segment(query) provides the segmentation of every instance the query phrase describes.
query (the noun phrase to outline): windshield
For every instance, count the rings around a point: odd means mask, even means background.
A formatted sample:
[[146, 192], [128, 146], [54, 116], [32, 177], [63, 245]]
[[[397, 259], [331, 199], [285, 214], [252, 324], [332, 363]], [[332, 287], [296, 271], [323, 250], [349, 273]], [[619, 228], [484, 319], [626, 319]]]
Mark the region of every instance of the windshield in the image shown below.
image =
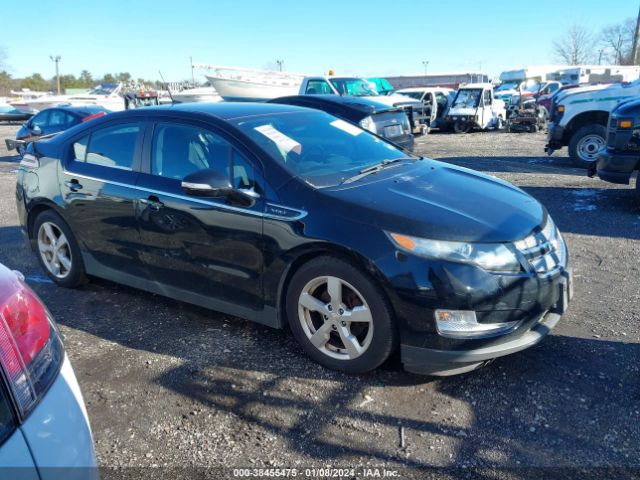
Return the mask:
[[330, 79], [330, 82], [340, 95], [349, 96], [377, 96], [378, 94], [370, 85], [367, 81], [359, 78], [339, 78], [334, 79]]
[[499, 92], [518, 88], [518, 84], [514, 82], [506, 82], [508, 83], [503, 83], [498, 87], [495, 90], [495, 92]]
[[423, 99], [422, 98], [423, 92], [413, 91], [408, 92], [398, 91], [397, 93], [405, 96], [419, 100]]
[[102, 84], [98, 85], [92, 89], [89, 93], [89, 94], [96, 95], [109, 95], [114, 92], [117, 86], [116, 85]]
[[410, 157], [407, 153], [360, 128], [323, 112], [311, 111], [243, 118], [234, 121], [235, 125], [261, 147], [270, 157], [283, 166], [293, 175], [318, 188], [335, 186], [356, 175], [365, 168], [387, 161]]
[[460, 89], [457, 95], [451, 108], [475, 108], [478, 106], [482, 93], [482, 89]]

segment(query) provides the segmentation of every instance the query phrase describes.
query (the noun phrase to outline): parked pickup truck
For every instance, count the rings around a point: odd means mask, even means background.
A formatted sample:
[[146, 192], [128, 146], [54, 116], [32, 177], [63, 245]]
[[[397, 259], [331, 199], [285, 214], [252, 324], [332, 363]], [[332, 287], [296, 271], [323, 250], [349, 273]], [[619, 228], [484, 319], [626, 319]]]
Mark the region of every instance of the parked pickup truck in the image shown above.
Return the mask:
[[[596, 172], [601, 179], [612, 183], [623, 184], [629, 184], [631, 178], [635, 171], [640, 170], [640, 100], [631, 100], [621, 104], [611, 112], [608, 124], [605, 148], [601, 148], [598, 153], [597, 163], [593, 162], [589, 169], [589, 175], [593, 176]], [[637, 177], [635, 184], [635, 192], [640, 200], [640, 181]]]
[[627, 84], [618, 84], [600, 85], [576, 88], [560, 92], [553, 102], [548, 125], [548, 142], [545, 149], [550, 156], [555, 150], [568, 146], [570, 158], [576, 166], [586, 168], [597, 159], [598, 151], [605, 145], [606, 129], [610, 112], [620, 103], [640, 95], [640, 79]]
[[357, 77], [331, 76], [313, 76], [305, 77], [300, 85], [299, 95], [333, 95], [363, 97], [385, 104], [392, 107], [401, 108], [407, 113], [412, 129], [413, 133], [425, 133], [431, 120], [426, 116], [424, 107], [422, 102], [407, 97], [403, 95], [392, 94], [390, 95], [381, 95], [374, 89], [367, 80]]

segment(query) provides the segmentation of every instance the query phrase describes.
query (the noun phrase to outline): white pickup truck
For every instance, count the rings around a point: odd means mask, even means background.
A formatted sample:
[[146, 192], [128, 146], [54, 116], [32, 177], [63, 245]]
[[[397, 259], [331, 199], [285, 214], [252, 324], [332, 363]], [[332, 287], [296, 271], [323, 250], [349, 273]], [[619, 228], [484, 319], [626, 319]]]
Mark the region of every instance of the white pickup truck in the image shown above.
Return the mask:
[[569, 156], [575, 165], [581, 167], [587, 167], [597, 159], [598, 150], [605, 145], [606, 127], [610, 112], [620, 103], [640, 95], [640, 79], [626, 84], [619, 84], [600, 85], [570, 89], [560, 92], [552, 104], [550, 114], [548, 126], [548, 142], [544, 150], [550, 155], [556, 150], [568, 146]]
[[367, 80], [357, 77], [331, 76], [309, 76], [304, 78], [300, 86], [299, 95], [333, 95], [363, 97], [390, 106], [403, 109], [409, 118], [414, 133], [427, 133], [430, 121], [425, 114], [424, 105], [420, 101], [412, 99], [406, 96], [397, 94], [381, 95], [375, 90]]

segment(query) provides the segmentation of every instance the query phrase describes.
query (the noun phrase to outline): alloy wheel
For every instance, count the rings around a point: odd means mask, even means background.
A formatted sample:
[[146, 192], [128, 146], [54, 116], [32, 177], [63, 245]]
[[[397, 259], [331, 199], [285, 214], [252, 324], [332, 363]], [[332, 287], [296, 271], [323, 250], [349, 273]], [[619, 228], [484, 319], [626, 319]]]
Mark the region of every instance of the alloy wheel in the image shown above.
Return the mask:
[[57, 278], [62, 279], [66, 278], [69, 274], [72, 267], [72, 257], [71, 248], [66, 237], [60, 228], [53, 223], [49, 222], [43, 222], [39, 229], [37, 237], [38, 250], [45, 266], [50, 273]]
[[364, 354], [370, 346], [373, 336], [373, 320], [370, 308], [359, 291], [347, 282], [335, 276], [324, 276], [315, 278], [306, 284], [302, 291], [298, 300], [298, 317], [304, 332], [311, 343], [324, 354], [330, 357], [341, 360], [352, 360]]

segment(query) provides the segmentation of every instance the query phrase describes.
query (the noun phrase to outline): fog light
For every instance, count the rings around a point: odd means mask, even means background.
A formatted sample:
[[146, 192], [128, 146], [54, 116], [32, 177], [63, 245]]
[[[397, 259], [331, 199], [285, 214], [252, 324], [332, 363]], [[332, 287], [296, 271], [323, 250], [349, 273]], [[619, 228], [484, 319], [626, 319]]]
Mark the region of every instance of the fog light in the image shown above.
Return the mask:
[[517, 321], [502, 323], [490, 323], [486, 324], [478, 323], [475, 311], [436, 310], [435, 315], [437, 332], [442, 336], [452, 338], [484, 338], [498, 335], [506, 333], [514, 328], [518, 322]]

